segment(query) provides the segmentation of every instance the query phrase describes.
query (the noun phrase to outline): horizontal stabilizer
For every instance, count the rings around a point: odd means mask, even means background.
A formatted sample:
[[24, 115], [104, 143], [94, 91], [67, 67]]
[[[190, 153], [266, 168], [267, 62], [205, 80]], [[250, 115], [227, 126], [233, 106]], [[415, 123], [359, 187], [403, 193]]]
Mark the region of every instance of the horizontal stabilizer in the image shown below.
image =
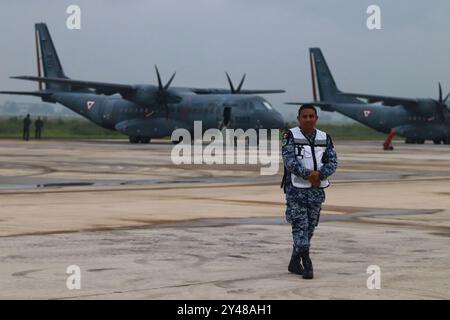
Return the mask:
[[68, 79], [56, 78], [52, 78], [29, 76], [16, 76], [10, 78], [14, 79], [45, 82], [46, 83], [56, 83], [70, 85], [74, 87], [81, 88], [87, 88], [96, 89], [100, 93], [109, 94], [113, 94], [117, 93], [127, 95], [125, 94], [129, 94], [135, 90], [135, 87], [131, 85], [119, 84], [107, 83], [101, 82], [85, 81]]
[[41, 91], [0, 91], [0, 94], [20, 95], [33, 96], [35, 96], [45, 98], [50, 98], [52, 94], [52, 93]]

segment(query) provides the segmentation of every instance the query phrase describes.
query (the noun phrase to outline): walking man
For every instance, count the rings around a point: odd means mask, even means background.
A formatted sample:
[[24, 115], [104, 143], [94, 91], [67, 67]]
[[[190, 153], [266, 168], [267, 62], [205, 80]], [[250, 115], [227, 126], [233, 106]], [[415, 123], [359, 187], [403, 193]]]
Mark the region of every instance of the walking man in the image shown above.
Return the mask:
[[293, 250], [288, 270], [293, 273], [302, 275], [304, 279], [313, 279], [313, 266], [309, 253], [311, 241], [315, 228], [318, 224], [322, 204], [325, 200], [325, 188], [329, 187], [328, 177], [337, 170], [337, 157], [331, 137], [326, 132], [316, 129], [316, 125], [318, 118], [316, 108], [312, 105], [302, 105], [299, 110], [297, 118], [299, 125], [285, 132], [282, 138], [282, 152], [285, 169], [282, 184], [286, 197], [286, 220], [292, 225]]

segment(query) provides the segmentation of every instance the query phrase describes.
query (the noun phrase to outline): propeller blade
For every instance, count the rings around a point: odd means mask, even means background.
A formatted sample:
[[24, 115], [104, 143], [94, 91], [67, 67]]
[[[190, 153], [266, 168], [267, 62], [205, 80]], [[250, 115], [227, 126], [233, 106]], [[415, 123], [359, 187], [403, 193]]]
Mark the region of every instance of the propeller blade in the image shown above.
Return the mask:
[[164, 87], [164, 90], [167, 90], [168, 89], [176, 74], [176, 73], [175, 71], [169, 80]]
[[228, 73], [226, 72], [225, 71], [227, 78], [230, 88], [232, 94], [233, 93], [234, 95], [235, 91], [235, 90], [232, 82]]
[[444, 120], [445, 118], [444, 110], [450, 110], [450, 106], [449, 108], [446, 103], [447, 101], [450, 97], [450, 93], [449, 92], [443, 100], [442, 97], [442, 89], [440, 81], [439, 84], [439, 107], [440, 105], [439, 111], [439, 115], [441, 120]]
[[245, 79], [246, 75], [245, 72], [236, 90], [236, 92], [240, 92], [241, 89]]
[[155, 68], [157, 76], [159, 90], [162, 90], [163, 88], [163, 87], [160, 74], [158, 69], [156, 65], [155, 64]]
[[445, 98], [444, 97], [443, 103], [445, 104], [449, 97], [450, 97], [450, 93], [449, 92]]

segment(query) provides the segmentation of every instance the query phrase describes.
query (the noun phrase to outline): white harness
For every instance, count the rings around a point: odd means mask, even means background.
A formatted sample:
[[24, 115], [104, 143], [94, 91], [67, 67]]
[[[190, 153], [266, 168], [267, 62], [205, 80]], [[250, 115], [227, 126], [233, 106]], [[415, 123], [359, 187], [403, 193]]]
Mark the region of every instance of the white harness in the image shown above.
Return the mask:
[[[322, 158], [325, 152], [327, 144], [327, 134], [324, 132], [316, 129], [316, 134], [314, 142], [312, 143], [304, 136], [299, 127], [290, 129], [293, 135], [295, 147], [295, 154], [299, 162], [306, 168], [313, 171], [319, 171], [323, 165]], [[312, 184], [307, 180], [302, 177], [297, 176], [292, 173], [291, 176], [291, 180], [294, 187], [301, 188], [311, 188]], [[325, 188], [330, 185], [329, 181], [326, 179], [321, 181], [320, 188]]]

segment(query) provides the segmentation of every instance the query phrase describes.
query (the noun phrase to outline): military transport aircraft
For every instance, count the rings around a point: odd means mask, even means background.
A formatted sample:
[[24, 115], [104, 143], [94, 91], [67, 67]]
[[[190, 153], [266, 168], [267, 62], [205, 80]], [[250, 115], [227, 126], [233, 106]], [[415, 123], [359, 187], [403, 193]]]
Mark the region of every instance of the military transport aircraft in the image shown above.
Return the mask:
[[174, 129], [183, 128], [193, 132], [195, 120], [201, 120], [204, 131], [210, 128], [240, 128], [244, 130], [252, 128], [257, 129], [280, 129], [284, 127], [284, 121], [280, 113], [275, 110], [268, 101], [256, 94], [281, 93], [285, 90], [242, 90], [245, 74], [237, 87], [234, 86], [227, 72], [226, 75], [231, 89], [215, 89], [171, 87], [175, 72], [164, 85], [157, 67], [155, 66], [158, 85], [133, 85], [73, 80], [65, 76], [46, 23], [35, 23], [38, 76], [19, 76], [10, 78], [25, 80], [38, 81], [39, 91], [1, 91], [0, 93], [33, 96], [39, 97], [46, 102], [59, 103], [99, 125], [105, 128], [118, 131], [129, 136], [130, 143], [148, 143], [151, 138], [170, 136]]
[[[325, 111], [332, 112], [336, 111], [380, 132], [389, 133], [388, 139], [385, 144], [385, 148], [389, 147], [390, 141], [395, 134], [406, 138], [405, 142], [422, 144], [427, 140], [432, 140], [436, 144], [450, 144], [450, 105], [447, 103], [450, 93], [443, 99], [441, 86], [439, 83], [439, 100], [428, 98], [403, 98], [368, 94], [348, 93], [342, 92], [338, 89], [320, 48], [310, 48], [310, 58], [313, 94], [314, 101], [310, 102]], [[301, 104], [301, 102], [290, 102], [286, 104]]]

